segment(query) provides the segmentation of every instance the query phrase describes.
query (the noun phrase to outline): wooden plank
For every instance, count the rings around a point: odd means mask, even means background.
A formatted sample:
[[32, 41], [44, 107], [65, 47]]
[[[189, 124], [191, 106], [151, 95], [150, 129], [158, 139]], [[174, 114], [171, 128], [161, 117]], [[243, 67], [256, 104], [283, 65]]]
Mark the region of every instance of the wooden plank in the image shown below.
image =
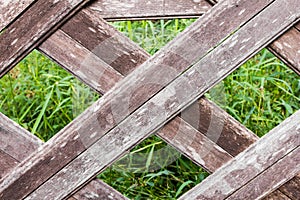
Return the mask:
[[[5, 116], [1, 112], [0, 114], [0, 166], [0, 180], [5, 175], [11, 171], [17, 164], [24, 160], [39, 147], [42, 145], [42, 141], [41, 141], [33, 135]], [[120, 195], [117, 191], [112, 188], [105, 183], [101, 181], [96, 179], [84, 187], [84, 190], [78, 192], [78, 195], [86, 197], [91, 193], [95, 196], [100, 195], [102, 200], [106, 195], [106, 197], [113, 196], [120, 197], [119, 199], [122, 199]]]
[[300, 23], [298, 23], [295, 25], [295, 29], [296, 27], [300, 32]]
[[124, 1], [120, 0], [103, 0], [101, 1], [95, 1], [88, 9], [95, 11], [97, 14], [110, 21], [123, 20], [140, 20], [145, 18], [149, 19], [149, 15], [153, 19], [184, 17], [196, 17], [201, 15], [208, 11], [212, 7], [207, 1], [203, 0], [194, 1], [176, 0], [137, 0], [133, 1], [127, 0]]
[[[258, 137], [244, 126], [227, 113], [212, 102], [205, 98], [201, 98], [198, 102], [194, 103], [182, 112], [185, 121], [204, 134], [213, 141], [226, 151], [233, 156], [237, 155], [246, 149], [250, 145], [258, 140]], [[200, 116], [200, 119], [193, 117], [195, 116]], [[216, 124], [210, 124], [214, 122]]]
[[10, 23], [19, 15], [31, 4], [36, 0], [5, 0], [0, 2], [0, 33], [2, 29], [3, 29]]
[[204, 167], [208, 172], [213, 172], [227, 162], [232, 158], [228, 153], [218, 146], [204, 135], [185, 122], [185, 121], [178, 117], [176, 117], [157, 133], [159, 137], [163, 139], [169, 144], [181, 152], [193, 161], [200, 166]]
[[32, 50], [45, 38], [48, 36], [73, 13], [80, 9], [88, 0], [71, 0], [67, 1], [45, 0], [39, 0], [30, 6], [25, 13], [24, 13], [9, 26], [7, 28], [0, 36], [0, 78], [6, 73], [13, 67]]
[[[291, 152], [281, 159], [276, 163], [267, 169], [238, 190], [228, 197], [229, 200], [238, 199], [260, 199], [262, 198], [292, 178], [300, 171], [300, 164], [299, 166], [300, 158], [300, 148], [299, 146]], [[300, 144], [300, 138], [298, 135], [298, 141], [298, 145]], [[299, 130], [298, 134], [300, 133]]]
[[[300, 145], [300, 134], [299, 123], [300, 111], [298, 111], [271, 131], [257, 142], [246, 150], [237, 156], [231, 161], [222, 167], [203, 181], [203, 182], [192, 189], [182, 196], [180, 199], [208, 199], [212, 198], [217, 200], [226, 198], [227, 197], [254, 178], [259, 174], [263, 172], [283, 157], [291, 152]], [[284, 176], [281, 170], [281, 174], [279, 177]]]
[[[292, 7], [284, 7], [286, 2], [276, 1], [265, 9], [257, 16], [227, 39], [220, 45], [174, 81], [145, 104], [102, 137], [87, 150], [75, 159], [26, 198], [31, 199], [41, 196], [52, 199], [59, 199], [64, 198], [117, 159], [124, 153], [146, 137], [152, 132], [156, 130], [169, 120], [194, 99], [200, 96], [239, 65], [274, 39], [283, 31], [290, 27], [295, 21], [300, 13], [298, 5], [294, 2], [288, 2]], [[143, 76], [147, 74], [144, 68], [137, 70], [118, 83], [114, 89], [104, 96], [113, 101], [113, 92], [124, 92], [124, 90], [119, 91], [129, 79], [129, 83], [140, 78], [139, 72], [142, 71]], [[87, 112], [101, 110], [105, 98], [97, 102]], [[94, 129], [89, 138], [82, 137], [83, 141], [89, 142], [91, 138], [97, 134]], [[253, 26], [260, 31], [250, 40], [247, 39], [252, 35]], [[96, 123], [101, 130], [101, 122], [88, 121], [95, 127]], [[297, 135], [292, 132], [289, 135], [288, 139], [294, 140]], [[293, 144], [280, 149], [283, 151], [293, 147]], [[266, 18], [276, 21], [273, 23], [267, 23]], [[224, 60], [224, 52], [230, 59]], [[108, 123], [112, 123], [111, 116]], [[278, 157], [283, 152], [278, 152]], [[81, 120], [81, 124], [87, 123]], [[83, 133], [79, 128], [78, 132]], [[279, 144], [274, 141], [274, 145]]]
[[[124, 75], [129, 73], [143, 62], [150, 58], [150, 55], [128, 39], [123, 35], [118, 33], [114, 28], [108, 25], [102, 20], [95, 17], [93, 13], [86, 14], [74, 20], [74, 24], [68, 28], [65, 28], [86, 47], [91, 49], [96, 47], [93, 45], [101, 43], [108, 38], [110, 42], [105, 42], [105, 49], [109, 49], [109, 51], [96, 51], [96, 54], [106, 62], [110, 64]], [[207, 134], [211, 139], [215, 140], [214, 135], [208, 135], [212, 131], [208, 131], [211, 118], [217, 121], [224, 123], [224, 128], [217, 143], [232, 155], [236, 155], [242, 151], [256, 140], [258, 139], [254, 134], [243, 126], [221, 109], [218, 109], [216, 105], [204, 98], [186, 110], [184, 111], [185, 119], [196, 128], [202, 132]], [[50, 57], [57, 61], [65, 68], [69, 71], [74, 71], [74, 66], [79, 66], [83, 59], [80, 55], [68, 57], [71, 53], [74, 54], [72, 49], [76, 49], [77, 55], [81, 51], [84, 51], [79, 54], [87, 55], [87, 59], [91, 59], [94, 64], [94, 53], [86, 54], [83, 46], [79, 48], [80, 44], [73, 42], [69, 42], [70, 38], [68, 37], [64, 38], [60, 36], [56, 36], [61, 39], [51, 39], [55, 36], [52, 36], [39, 48]], [[73, 74], [97, 91], [108, 92], [109, 87], [99, 88], [98, 84], [102, 86], [99, 82], [100, 78], [95, 78], [93, 74], [89, 71], [97, 71], [97, 74], [103, 75], [103, 72], [102, 64], [92, 66], [93, 70], [86, 69], [82, 68]], [[105, 30], [105, 37], [102, 32], [98, 31], [96, 35], [91, 37], [87, 40], [83, 37], [75, 35], [76, 31], [69, 28], [77, 27], [81, 30], [96, 30], [100, 27]], [[110, 76], [107, 72], [104, 82], [108, 79], [115, 80], [114, 76]], [[72, 43], [76, 43], [76, 45], [71, 45], [67, 51], [65, 45], [61, 45], [62, 43], [67, 44]], [[190, 116], [201, 115], [201, 120], [196, 120], [199, 119]], [[115, 57], [115, 61], [110, 58]], [[81, 21], [83, 25], [77, 22]], [[81, 35], [89, 34], [87, 32]], [[99, 61], [98, 63], [103, 63], [103, 61]], [[134, 55], [132, 53], [134, 49]], [[107, 52], [109, 52], [109, 57]]]
[[[99, 18], [99, 15], [95, 12], [86, 9], [76, 15], [62, 27], [63, 31], [74, 39], [85, 46], [89, 50], [99, 57], [103, 59], [104, 62], [113, 67], [122, 74], [125, 75], [129, 74], [138, 65], [142, 64], [148, 56], [142, 49], [136, 45], [129, 39], [117, 31], [110, 25], [106, 23], [103, 19]], [[87, 34], [90, 37], [86, 37]]]
[[73, 197], [79, 200], [110, 200], [114, 199], [123, 200], [128, 200], [128, 199], [108, 185], [103, 182], [99, 180], [92, 180], [88, 185], [84, 187], [78, 192]]
[[66, 69], [71, 73], [80, 79], [88, 85], [93, 86], [92, 88], [98, 92], [102, 94], [106, 92], [116, 84], [122, 77], [122, 75], [116, 71], [106, 63], [84, 47], [79, 43], [72, 39], [62, 31], [58, 30], [42, 44], [39, 48], [41, 51], [50, 57]]
[[[36, 150], [42, 144], [40, 140], [39, 140], [30, 133], [21, 127], [1, 113], [0, 114], [0, 150], [8, 154], [13, 158], [17, 160], [22, 160], [31, 153]], [[27, 141], [29, 142], [24, 142]]]
[[0, 179], [8, 173], [11, 172], [9, 171], [19, 163], [13, 158], [12, 157], [1, 150], [0, 151]]
[[262, 199], [264, 200], [290, 200], [290, 198], [289, 198], [278, 190], [275, 191], [266, 197]]
[[289, 66], [299, 75], [300, 75], [300, 33], [297, 29], [293, 28], [288, 31], [288, 32], [284, 34], [273, 43], [269, 46], [269, 49]]
[[[296, 176], [291, 180], [279, 188], [280, 191], [290, 198], [294, 200], [297, 200], [300, 196], [300, 174], [299, 174]], [[299, 162], [298, 160], [298, 164], [299, 166]]]

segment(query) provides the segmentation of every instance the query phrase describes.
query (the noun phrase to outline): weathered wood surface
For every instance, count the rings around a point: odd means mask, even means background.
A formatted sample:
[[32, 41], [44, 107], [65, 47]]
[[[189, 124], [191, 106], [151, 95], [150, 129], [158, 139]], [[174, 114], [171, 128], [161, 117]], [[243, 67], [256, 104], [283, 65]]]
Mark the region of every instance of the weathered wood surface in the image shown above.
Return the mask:
[[0, 3], [0, 32], [20, 14], [32, 3], [36, 0], [1, 0]]
[[15, 159], [6, 153], [1, 150], [0, 151], [0, 179], [4, 176], [9, 173], [12, 168], [15, 167], [18, 163]]
[[228, 153], [218, 146], [204, 135], [195, 129], [180, 118], [176, 117], [162, 129], [158, 132], [158, 136], [159, 136], [172, 146], [177, 149], [193, 161], [199, 165], [203, 167], [210, 172], [213, 172], [227, 162], [232, 158]]
[[149, 19], [149, 14], [152, 19], [156, 19], [180, 17], [196, 17], [201, 15], [208, 11], [212, 7], [207, 1], [203, 0], [197, 0], [195, 1], [191, 0], [185, 1], [187, 0], [137, 0], [133, 1], [127, 0], [126, 1], [120, 0], [104, 0], [100, 1], [95, 1], [88, 9], [98, 12], [96, 13], [101, 16], [107, 20], [114, 20], [112, 21], [121, 20], [126, 20], [130, 17], [130, 20], [138, 19], [140, 20], [145, 18]]
[[281, 192], [278, 190], [275, 191], [266, 197], [262, 199], [264, 200], [290, 200], [290, 198], [289, 198]]
[[26, 12], [22, 14], [19, 18], [7, 27], [4, 32], [0, 34], [0, 78], [8, 71], [13, 67], [42, 41], [43, 39], [48, 37], [51, 33], [55, 31], [58, 26], [63, 22], [73, 13], [80, 9], [88, 0], [71, 0], [67, 1], [47, 0], [39, 0], [34, 3], [28, 8]]
[[123, 76], [106, 63], [79, 43], [72, 39], [67, 34], [60, 30], [58, 30], [39, 47], [42, 52], [49, 56], [74, 75], [90, 86], [99, 93], [103, 94], [115, 85]]
[[[0, 179], [5, 175], [9, 173], [16, 165], [24, 160], [32, 153], [44, 144], [37, 138], [33, 135], [8, 118], [1, 113], [0, 114], [0, 175]], [[99, 199], [110, 199], [110, 197], [115, 197], [118, 199], [127, 199], [118, 192], [109, 186], [105, 183], [97, 179], [95, 179], [76, 194], [77, 200], [86, 198], [95, 199], [102, 197]]]
[[72, 197], [78, 200], [122, 200], [126, 200], [128, 199], [118, 192], [111, 187], [99, 180], [92, 180], [88, 185], [84, 187], [78, 192], [74, 195]]
[[300, 75], [300, 31], [295, 28], [293, 28], [283, 35], [273, 43], [271, 44], [269, 49], [277, 56], [280, 58], [289, 66], [299, 75]]
[[[96, 74], [103, 75], [102, 60], [97, 65], [93, 65], [86, 69], [78, 67], [74, 70], [74, 66], [81, 66], [82, 59], [85, 55], [89, 59], [94, 60], [94, 55], [96, 54], [108, 63], [111, 63], [114, 67], [125, 75], [129, 73], [142, 62], [146, 61], [150, 56], [143, 50], [127, 38], [120, 34], [113, 28], [91, 13], [88, 15], [89, 19], [85, 17], [78, 18], [73, 22], [77, 23], [69, 27], [75, 27], [80, 30], [98, 30], [96, 29], [106, 30], [104, 36], [103, 31], [98, 31], [96, 36], [92, 36], [87, 40], [82, 37], [78, 38], [75, 30], [68, 29], [68, 31], [72, 36], [76, 38], [86, 47], [92, 49], [96, 43], [97, 45], [109, 37], [109, 42], [105, 42], [105, 49], [109, 49], [110, 56], [107, 56], [107, 51], [97, 51], [93, 54], [92, 51], [88, 57], [84, 47], [79, 48], [79, 44], [74, 45], [70, 45], [70, 48], [65, 46], [73, 42], [68, 42], [71, 38], [58, 36], [55, 38], [50, 38], [42, 45], [39, 48], [50, 57], [57, 61], [69, 71], [72, 71], [79, 78], [85, 81], [91, 87], [98, 91], [108, 91], [109, 87], [104, 87], [100, 88], [97, 86], [103, 84], [97, 82], [101, 78], [95, 78], [91, 71], [97, 72]], [[224, 123], [225, 128], [222, 131], [220, 139], [216, 142], [223, 141], [223, 146], [228, 149], [234, 156], [243, 150], [258, 138], [250, 131], [240, 124], [221, 109], [204, 98], [186, 111], [184, 112], [187, 120], [190, 120], [194, 127], [206, 134], [213, 140], [217, 140], [213, 134], [208, 134], [213, 132], [209, 126], [211, 119]], [[115, 56], [119, 61], [119, 57], [122, 57], [122, 63], [116, 62], [107, 59]], [[195, 122], [195, 118], [189, 116], [196, 116], [200, 114], [202, 116], [201, 120], [197, 120], [197, 125]], [[203, 166], [210, 171], [214, 170], [221, 163], [216, 163], [216, 167], [212, 168], [207, 166]], [[112, 78], [109, 74], [105, 74], [106, 79], [116, 80], [113, 75]], [[168, 135], [164, 135], [162, 139], [169, 140]], [[69, 54], [77, 55], [70, 58]], [[76, 48], [76, 54], [71, 50]], [[186, 155], [189, 157], [193, 160], [192, 155]], [[62, 42], [66, 45], [61, 46]], [[133, 50], [135, 54], [131, 54]], [[226, 141], [232, 141], [230, 143]], [[65, 49], [70, 49], [69, 51]]]
[[298, 131], [298, 138], [295, 139], [298, 140], [298, 147], [283, 158], [282, 158], [276, 163], [254, 178], [229, 197], [228, 199], [234, 200], [237, 199], [258, 199], [262, 198], [268, 194], [273, 191], [279, 186], [283, 184], [295, 176], [300, 170], [300, 149], [299, 145], [300, 143], [300, 139], [299, 135], [300, 131]]
[[[24, 159], [24, 156], [28, 155], [37, 149], [42, 143], [42, 142], [35, 137], [30, 133], [21, 127], [1, 113], [0, 114], [0, 150], [11, 156], [13, 158], [19, 161]], [[29, 142], [24, 142], [24, 141], [28, 141]]]
[[[291, 180], [279, 188], [280, 191], [290, 198], [294, 200], [295, 200], [299, 199], [300, 195], [300, 174], [299, 174], [296, 176]], [[298, 160], [298, 164], [299, 166], [299, 162]]]
[[[278, 164], [286, 170], [294, 169], [299, 170], [299, 165], [291, 165], [281, 166], [282, 162], [278, 161], [284, 157], [289, 158], [288, 154], [292, 152], [295, 153], [299, 152], [300, 139], [300, 129], [299, 125], [300, 111], [297, 111], [296, 113], [287, 119], [278, 126], [272, 130], [260, 140], [240, 154], [228, 163], [211, 175], [200, 184], [195, 187], [182, 196], [180, 199], [217, 199], [224, 199], [228, 197], [250, 181], [254, 179], [258, 175], [267, 175], [269, 180], [268, 184], [277, 184], [281, 184], [275, 181], [280, 177], [285, 177], [281, 168], [275, 168]], [[291, 160], [296, 159], [290, 164], [299, 162], [299, 153], [298, 155], [292, 154]], [[280, 176], [273, 176], [272, 172], [273, 168], [277, 173], [281, 173]], [[253, 186], [256, 190], [252, 188], [253, 192], [259, 192], [257, 188]], [[264, 188], [259, 187], [263, 190], [270, 188], [264, 185]], [[249, 192], [245, 192], [243, 197], [247, 196]], [[271, 174], [268, 174], [268, 170], [271, 170]], [[263, 177], [260, 181], [265, 181]], [[285, 182], [281, 182], [282, 185]]]
[[[102, 170], [122, 154], [159, 127], [177, 113], [181, 109], [192, 100], [201, 95], [215, 83], [229, 73], [246, 59], [258, 51], [265, 45], [283, 31], [294, 23], [298, 16], [298, 7], [291, 2], [292, 6], [288, 8], [284, 6], [284, 2], [276, 1], [243, 27], [230, 37], [223, 43], [187, 71], [154, 97], [107, 134], [102, 137], [87, 150], [62, 170], [51, 178], [30, 195], [28, 199], [47, 195], [48, 198], [63, 198], [98, 172]], [[124, 83], [133, 76], [133, 78], [140, 78], [135, 74], [140, 71], [137, 70], [118, 83], [116, 90], [123, 87]], [[247, 39], [251, 34], [253, 26], [261, 31], [251, 40], [242, 40], [239, 36]], [[100, 107], [105, 100], [101, 100], [88, 110]], [[224, 59], [223, 51], [230, 54], [225, 55], [236, 59], [223, 61]], [[266, 23], [265, 18], [273, 19], [275, 23]], [[280, 14], [281, 18], [274, 17], [275, 12]], [[213, 77], [207, 76], [206, 73], [213, 73]], [[211, 77], [205, 80], [202, 73], [206, 74], [205, 77]], [[112, 92], [105, 97], [113, 97]], [[206, 66], [211, 66], [208, 72]], [[90, 141], [90, 137], [85, 142]], [[214, 63], [209, 63], [213, 60]], [[78, 130], [79, 134], [82, 131]]]

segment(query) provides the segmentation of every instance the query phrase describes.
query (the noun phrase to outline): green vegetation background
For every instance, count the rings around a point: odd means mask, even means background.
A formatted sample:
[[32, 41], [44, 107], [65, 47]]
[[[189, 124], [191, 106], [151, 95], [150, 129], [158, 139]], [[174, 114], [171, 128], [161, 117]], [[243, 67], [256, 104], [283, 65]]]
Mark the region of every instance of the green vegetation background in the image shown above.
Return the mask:
[[[100, 97], [74, 77], [37, 51], [33, 51], [10, 72], [0, 80], [0, 111], [40, 138], [44, 141], [48, 140], [89, 106]], [[231, 115], [260, 137], [266, 133], [300, 108], [300, 81], [298, 76], [268, 51], [264, 49], [256, 55], [209, 92], [205, 95], [214, 101]], [[133, 149], [131, 153], [97, 176], [131, 199], [175, 199], [192, 187], [199, 183], [209, 175], [205, 170], [199, 167], [170, 147], [165, 144], [162, 140], [155, 136], [152, 136]], [[117, 22], [112, 24], [118, 29], [142, 47], [152, 55], [156, 52], [194, 21], [185, 19], [130, 22]], [[154, 157], [159, 149], [164, 149], [164, 158]], [[221, 92], [226, 97], [219, 101], [218, 96]]]

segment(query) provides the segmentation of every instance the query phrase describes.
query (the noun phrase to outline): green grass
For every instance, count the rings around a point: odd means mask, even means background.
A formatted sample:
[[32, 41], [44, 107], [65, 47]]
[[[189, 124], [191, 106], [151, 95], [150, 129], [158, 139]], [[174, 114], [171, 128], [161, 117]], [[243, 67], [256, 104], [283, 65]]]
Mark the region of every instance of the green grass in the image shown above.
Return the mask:
[[[96, 100], [100, 97], [40, 53], [34, 51], [9, 73], [0, 80], [0, 111], [36, 135], [44, 141], [48, 140]], [[298, 76], [265, 49], [264, 49], [228, 77], [213, 90], [205, 95], [216, 102], [230, 114], [258, 135], [262, 136], [290, 115], [300, 108], [300, 81]], [[136, 147], [127, 155], [102, 173], [98, 177], [108, 183], [131, 199], [175, 199], [208, 176], [209, 174], [173, 149], [168, 146], [156, 136], [151, 136]], [[156, 52], [195, 20], [183, 20], [124, 22], [117, 22], [112, 24], [151, 54]], [[220, 100], [220, 96], [225, 97]]]

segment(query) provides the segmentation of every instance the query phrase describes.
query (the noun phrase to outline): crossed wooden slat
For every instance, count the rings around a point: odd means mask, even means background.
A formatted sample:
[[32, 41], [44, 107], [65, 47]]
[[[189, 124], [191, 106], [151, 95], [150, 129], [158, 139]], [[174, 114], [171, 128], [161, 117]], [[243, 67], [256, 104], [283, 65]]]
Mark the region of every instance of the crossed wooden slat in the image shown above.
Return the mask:
[[[246, 14], [248, 14], [249, 15], [244, 18], [240, 19], [237, 19], [236, 24], [232, 24], [232, 27], [229, 27], [227, 31], [228, 32], [223, 33], [224, 35], [217, 35], [216, 38], [214, 38], [216, 42], [221, 39], [222, 39], [222, 37], [226, 36], [226, 34], [230, 33], [232, 30], [230, 30], [230, 28], [232, 29], [236, 27], [239, 23], [243, 23], [243, 20], [246, 21], [250, 18], [252, 18], [251, 14], [256, 14], [254, 13], [250, 13], [250, 14], [246, 12]], [[217, 6], [215, 10], [216, 16], [218, 16], [220, 9], [222, 12], [222, 9], [226, 8], [225, 2], [223, 5], [221, 4]], [[213, 19], [208, 19], [210, 17], [204, 18], [204, 23], [202, 24], [205, 24], [206, 20], [209, 22], [213, 22], [216, 23], [218, 19], [222, 19], [222, 14], [221, 16], [219, 15], [220, 18], [217, 18], [216, 21], [212, 20]], [[239, 4], [240, 9], [240, 13], [243, 10], [243, 6], [245, 6], [244, 8], [248, 8], [247, 6], [250, 6], [245, 2], [241, 2], [243, 3]], [[262, 5], [257, 5], [257, 8], [255, 9], [259, 10], [265, 6], [269, 2], [262, 2]], [[84, 37], [77, 36], [81, 39], [77, 39], [75, 34], [75, 36], [70, 35], [74, 38], [76, 38], [79, 42], [83, 43], [85, 42], [82, 42], [83, 38]], [[177, 118], [170, 123], [171, 124], [176, 125], [176, 121], [178, 124], [178, 121], [182, 119], [179, 118]], [[68, 32], [64, 30], [68, 30], [68, 29], [68, 25], [67, 28], [63, 29], [65, 28], [61, 29], [66, 32], [64, 33], [71, 34], [72, 34], [72, 31]], [[184, 148], [184, 146], [183, 144], [181, 148], [179, 145], [180, 144], [174, 144], [176, 143], [172, 144], [175, 145], [178, 149], [183, 148]], [[275, 35], [278, 35], [275, 33], [271, 33], [270, 32], [270, 36], [268, 36], [274, 38], [274, 36]], [[84, 74], [89, 74], [87, 69], [83, 70], [85, 69], [82, 70]], [[208, 108], [214, 110], [215, 110], [215, 106], [212, 104], [210, 105], [213, 105]], [[183, 127], [186, 127], [190, 125], [183, 123], [180, 123], [180, 126], [182, 126], [182, 124], [184, 124]], [[206, 138], [204, 137], [200, 137], [199, 141], [203, 140], [206, 141]], [[97, 129], [99, 127], [99, 123], [98, 125], [96, 121], [94, 125]], [[289, 26], [292, 22], [292, 18], [290, 22], [286, 22], [287, 25], [285, 26]], [[199, 161], [198, 159], [198, 164], [201, 164], [202, 157]], [[93, 88], [98, 89], [95, 86], [100, 86], [97, 84], [96, 83]], [[203, 100], [203, 102], [209, 105], [209, 103], [207, 103], [207, 100]], [[41, 47], [41, 49], [43, 49], [43, 45], [46, 46], [48, 46], [44, 44], [48, 42], [45, 42]], [[256, 51], [258, 50], [254, 49], [253, 48], [253, 52], [249, 53], [251, 54]], [[260, 43], [263, 43], [264, 45], [268, 44], [264, 41]], [[92, 14], [88, 12], [90, 11], [85, 11], [85, 13], [87, 13], [91, 15]], [[227, 11], [231, 9], [228, 9], [228, 8], [223, 12], [229, 12]], [[107, 68], [104, 69], [109, 69], [109, 66], [103, 66]], [[84, 45], [88, 46], [91, 44], [87, 43]], [[213, 42], [209, 44], [212, 46], [214, 45]], [[246, 26], [248, 25], [249, 28], [249, 25], [247, 23], [244, 27], [248, 27]], [[207, 169], [210, 167], [204, 165], [204, 167], [208, 168]], [[96, 29], [92, 29], [97, 31], [98, 28], [94, 28]], [[268, 37], [267, 35], [265, 38], [266, 40]], [[98, 58], [95, 58], [97, 62], [98, 60]], [[84, 76], [80, 77], [83, 79], [84, 79]], [[197, 149], [197, 145], [196, 144], [195, 149]], [[170, 128], [174, 127], [175, 126], [170, 126]], [[279, 29], [281, 30], [277, 32], [279, 33], [282, 29]], [[144, 53], [144, 56], [148, 56]], [[105, 65], [105, 62], [103, 62], [103, 65]], [[212, 154], [215, 155], [217, 155], [217, 153]], [[69, 26], [70, 27], [71, 27], [70, 29], [74, 26]], [[201, 48], [197, 46], [196, 48]], [[134, 48], [135, 50], [139, 48]], [[68, 66], [64, 66], [67, 68], [68, 68]], [[211, 169], [210, 171], [215, 171]], [[275, 3], [272, 5], [276, 5]], [[234, 12], [233, 8], [232, 11], [233, 12]], [[86, 30], [88, 29], [84, 29], [82, 30]], [[271, 34], [275, 34], [273, 36]], [[194, 49], [192, 50], [196, 50], [198, 49]], [[205, 53], [204, 49], [203, 52], [204, 53]], [[100, 53], [104, 53], [102, 52], [100, 51]], [[163, 62], [163, 64], [167, 64], [165, 63]], [[72, 70], [73, 72], [74, 74], [74, 70]], [[99, 89], [96, 91], [100, 91]], [[194, 156], [190, 156], [188, 157], [192, 157]], [[99, 31], [98, 34], [96, 35], [99, 35]], [[125, 45], [127, 42], [126, 40]], [[215, 51], [212, 52], [216, 52], [216, 49]], [[202, 52], [198, 53], [201, 54]], [[176, 54], [175, 57], [173, 58], [176, 58]], [[136, 60], [135, 62], [132, 63], [136, 63]], [[84, 147], [86, 144], [85, 142]], [[246, 30], [248, 29], [246, 28], [245, 28]], [[259, 46], [259, 44], [256, 45]], [[72, 50], [72, 48], [69, 49]], [[92, 83], [88, 84], [91, 85], [91, 84]], [[107, 87], [108, 89], [110, 88], [108, 87]], [[134, 108], [131, 109], [134, 110]], [[210, 145], [213, 146], [213, 144]], [[237, 21], [240, 20], [242, 21]], [[202, 25], [201, 22], [200, 24]], [[259, 47], [254, 47], [257, 48]], [[182, 63], [185, 64], [187, 63]], [[183, 69], [178, 69], [181, 70]], [[117, 74], [119, 73], [114, 73]], [[242, 129], [243, 131], [243, 126]], [[197, 130], [192, 130], [195, 131]], [[167, 130], [166, 132], [168, 133]], [[168, 139], [167, 136], [166, 138]], [[253, 141], [255, 140], [254, 138]], [[203, 166], [203, 161], [202, 164]], [[265, 3], [266, 3], [265, 5], [264, 4]], [[89, 17], [91, 18], [93, 17]], [[90, 23], [89, 25], [91, 25]], [[61, 35], [63, 35], [62, 33]], [[218, 38], [219, 36], [219, 40]], [[242, 47], [241, 45], [240, 47]], [[184, 50], [186, 50], [185, 48]], [[177, 51], [176, 53], [178, 53]], [[185, 51], [184, 53], [186, 53]], [[172, 54], [171, 56], [173, 56]], [[199, 56], [198, 54], [197, 56]], [[91, 71], [93, 71], [92, 69]], [[122, 78], [121, 76], [120, 78]], [[88, 82], [87, 80], [86, 82]], [[222, 112], [221, 110], [220, 112]], [[234, 120], [233, 122], [235, 122]], [[170, 132], [169, 134], [171, 134]], [[163, 135], [162, 133], [161, 135]], [[208, 141], [207, 143], [209, 143]], [[45, 188], [47, 188], [46, 186]], [[277, 2], [278, 4], [278, 1]], [[259, 7], [260, 6], [262, 7]], [[208, 47], [209, 49], [209, 46]], [[200, 61], [201, 63], [201, 60]], [[297, 118], [297, 115], [296, 116]], [[298, 118], [299, 120], [299, 117]], [[230, 120], [229, 121], [230, 123]], [[197, 160], [196, 161], [197, 163]]]

